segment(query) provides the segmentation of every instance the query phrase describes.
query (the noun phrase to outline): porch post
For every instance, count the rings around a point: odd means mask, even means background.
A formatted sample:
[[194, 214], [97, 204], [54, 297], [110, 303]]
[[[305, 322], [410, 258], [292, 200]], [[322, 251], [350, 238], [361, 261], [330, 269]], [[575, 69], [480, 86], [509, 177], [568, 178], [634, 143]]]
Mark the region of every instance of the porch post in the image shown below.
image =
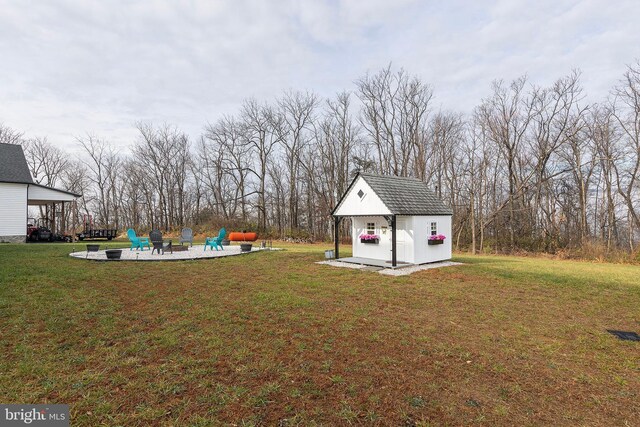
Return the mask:
[[339, 258], [339, 231], [340, 217], [335, 216], [337, 217], [334, 217], [334, 246], [335, 244], [334, 253], [334, 258], [337, 259]]
[[77, 200], [74, 198], [72, 205], [72, 233], [71, 231], [72, 237], [72, 243], [75, 243], [77, 240], [76, 232], [77, 222]]
[[51, 207], [51, 219], [50, 217], [51, 229], [52, 233], [55, 234], [57, 233], [56, 226], [56, 206], [55, 202], [52, 202]]
[[66, 225], [65, 206], [65, 201], [61, 202], [61, 219], [60, 224], [61, 222], [61, 232], [64, 233], [65, 233], [67, 228]]
[[394, 214], [391, 218], [391, 223], [392, 233], [391, 238], [392, 236], [392, 267], [396, 267], [397, 265], [397, 255], [396, 232], [396, 215]]

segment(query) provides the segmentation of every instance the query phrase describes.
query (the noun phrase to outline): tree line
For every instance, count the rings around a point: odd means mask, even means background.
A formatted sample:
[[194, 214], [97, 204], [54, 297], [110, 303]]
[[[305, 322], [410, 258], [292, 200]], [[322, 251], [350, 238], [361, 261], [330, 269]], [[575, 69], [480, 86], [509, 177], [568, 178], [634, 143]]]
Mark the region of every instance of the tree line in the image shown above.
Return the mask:
[[35, 181], [80, 193], [79, 214], [92, 214], [100, 225], [121, 228], [176, 230], [183, 226], [206, 227], [226, 225], [255, 230], [265, 236], [322, 240], [331, 235], [331, 211], [358, 171], [421, 178], [454, 209], [452, 242], [456, 248], [473, 252], [526, 250], [551, 252], [596, 243], [608, 249], [635, 250], [640, 232], [640, 62], [628, 67], [606, 99], [588, 104], [576, 70], [546, 86], [535, 85], [525, 76], [512, 81], [494, 80], [489, 94], [468, 114], [434, 108], [434, 88], [416, 76], [390, 66], [357, 79], [353, 88], [326, 100], [309, 91], [288, 91], [269, 103], [247, 98], [238, 111], [205, 125], [202, 134], [194, 140], [176, 126], [167, 124], [136, 123], [138, 136], [125, 153], [94, 134], [76, 138], [82, 155], [71, 156], [45, 138], [29, 138], [6, 126], [0, 126], [0, 141], [23, 144]]

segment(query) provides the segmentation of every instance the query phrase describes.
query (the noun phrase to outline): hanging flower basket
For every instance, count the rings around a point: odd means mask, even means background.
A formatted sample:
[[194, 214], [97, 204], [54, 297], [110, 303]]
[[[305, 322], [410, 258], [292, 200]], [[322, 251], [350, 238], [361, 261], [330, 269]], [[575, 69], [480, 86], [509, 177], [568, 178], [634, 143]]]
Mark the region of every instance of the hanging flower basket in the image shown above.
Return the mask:
[[361, 234], [359, 237], [361, 243], [368, 244], [378, 244], [379, 242], [380, 236], [375, 234]]
[[436, 245], [443, 244], [445, 239], [446, 239], [446, 236], [445, 236], [441, 234], [437, 235], [434, 235], [429, 237], [428, 240], [428, 245]]

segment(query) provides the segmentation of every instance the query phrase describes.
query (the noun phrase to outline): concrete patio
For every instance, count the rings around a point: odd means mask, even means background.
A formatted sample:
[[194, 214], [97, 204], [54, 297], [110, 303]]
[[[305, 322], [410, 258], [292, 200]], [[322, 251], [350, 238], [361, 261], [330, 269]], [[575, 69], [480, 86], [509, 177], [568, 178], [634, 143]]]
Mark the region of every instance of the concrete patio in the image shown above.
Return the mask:
[[[277, 248], [264, 249], [254, 246], [250, 252], [242, 252], [239, 246], [225, 246], [223, 250], [218, 251], [209, 249], [204, 250], [204, 245], [200, 244], [189, 248], [184, 251], [174, 251], [172, 255], [168, 250], [165, 254], [154, 252], [153, 255], [151, 250], [145, 248], [144, 251], [126, 248], [118, 248], [122, 250], [121, 258], [118, 260], [107, 259], [105, 250], [94, 252], [81, 251], [68, 254], [75, 258], [96, 261], [174, 261], [204, 259], [217, 258], [230, 256], [243, 255], [267, 250], [281, 250]], [[107, 248], [111, 250], [116, 248]]]

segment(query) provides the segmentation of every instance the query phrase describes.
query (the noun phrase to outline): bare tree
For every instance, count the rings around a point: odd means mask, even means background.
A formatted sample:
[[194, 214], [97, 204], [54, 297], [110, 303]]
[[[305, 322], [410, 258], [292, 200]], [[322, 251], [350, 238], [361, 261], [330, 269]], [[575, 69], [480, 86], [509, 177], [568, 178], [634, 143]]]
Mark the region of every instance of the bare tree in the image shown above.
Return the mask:
[[69, 157], [64, 151], [48, 142], [47, 137], [42, 138], [33, 138], [25, 141], [25, 155], [30, 171], [35, 182], [41, 184], [51, 186], [55, 186], [61, 178], [63, 173], [67, 168], [69, 164]]
[[100, 139], [96, 136], [89, 134], [84, 137], [77, 138], [77, 141], [83, 149], [87, 159], [82, 161], [89, 171], [89, 179], [93, 184], [95, 195], [84, 202], [88, 203], [95, 203], [96, 221], [106, 226], [110, 226], [119, 227], [118, 218], [119, 218], [117, 198], [118, 188], [117, 178], [120, 172], [120, 168], [121, 160], [116, 150], [106, 141]]
[[507, 224], [509, 236], [509, 245], [512, 251], [516, 247], [516, 229], [520, 229], [520, 215], [524, 198], [521, 190], [523, 182], [521, 178], [528, 159], [521, 157], [522, 147], [533, 116], [533, 102], [526, 95], [524, 91], [526, 80], [525, 76], [515, 80], [507, 87], [503, 81], [497, 81], [492, 84], [493, 93], [491, 97], [483, 101], [479, 108], [478, 113], [487, 126], [489, 138], [501, 149], [506, 163], [509, 190], [508, 197], [508, 203], [509, 215], [507, 219]]
[[614, 98], [611, 105], [612, 113], [622, 131], [621, 162], [614, 162], [613, 166], [616, 172], [617, 188], [626, 206], [636, 228], [640, 228], [640, 96], [640, 61], [634, 65], [629, 66], [622, 81], [613, 91]]
[[278, 102], [286, 131], [286, 136], [283, 140], [284, 156], [288, 181], [288, 207], [289, 228], [292, 232], [298, 229], [299, 223], [299, 199], [301, 162], [303, 151], [310, 140], [313, 130], [314, 114], [318, 104], [318, 99], [316, 95], [310, 92], [287, 92]]
[[425, 129], [429, 105], [433, 94], [431, 87], [403, 70], [394, 73], [390, 65], [373, 76], [369, 74], [356, 82], [358, 96], [362, 103], [361, 122], [377, 152], [379, 172], [401, 176], [407, 176], [411, 173], [410, 167], [415, 150], [420, 147], [420, 143]]
[[185, 224], [186, 189], [189, 167], [191, 160], [190, 146], [188, 136], [173, 126], [167, 124], [154, 128], [152, 124], [142, 123], [136, 125], [141, 136], [133, 148], [133, 154], [139, 168], [138, 174], [146, 181], [155, 184], [149, 190], [145, 189], [147, 202], [151, 205], [149, 209], [153, 216], [152, 225], [166, 230]]
[[0, 124], [0, 143], [11, 144], [24, 144], [24, 133], [15, 130], [1, 123]]
[[284, 125], [284, 117], [279, 111], [267, 105], [259, 105], [256, 101], [251, 99], [244, 102], [242, 109], [242, 119], [245, 126], [246, 136], [251, 146], [251, 151], [255, 158], [254, 164], [249, 168], [258, 181], [257, 188], [258, 199], [257, 204], [259, 231], [267, 231], [267, 225], [266, 189], [268, 176], [268, 168], [275, 150], [279, 144], [283, 143], [287, 135]]

